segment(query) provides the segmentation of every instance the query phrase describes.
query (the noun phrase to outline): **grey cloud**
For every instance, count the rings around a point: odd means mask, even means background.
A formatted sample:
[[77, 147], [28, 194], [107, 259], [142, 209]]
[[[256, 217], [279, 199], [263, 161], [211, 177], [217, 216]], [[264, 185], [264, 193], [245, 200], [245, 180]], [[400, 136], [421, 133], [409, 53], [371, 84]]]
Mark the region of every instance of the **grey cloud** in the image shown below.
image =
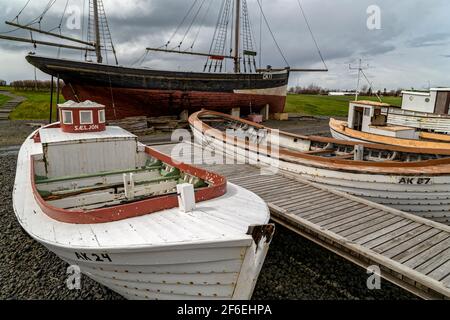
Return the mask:
[[[371, 60], [371, 64], [380, 66], [370, 72], [375, 82], [383, 87], [412, 86], [418, 87], [424, 82], [424, 78], [435, 77], [437, 82], [444, 82], [449, 71], [442, 61], [450, 57], [442, 53], [431, 60], [427, 56], [436, 56], [435, 45], [441, 45], [442, 52], [450, 52], [447, 33], [437, 33], [432, 30], [449, 30], [450, 22], [446, 15], [450, 8], [448, 1], [440, 0], [421, 1], [417, 0], [376, 0], [381, 9], [382, 29], [371, 31], [366, 27], [367, 7], [374, 4], [374, 0], [302, 0], [303, 6], [320, 47], [330, 69], [329, 74], [303, 74], [293, 75], [291, 84], [306, 85], [310, 82], [335, 88], [354, 88], [354, 76], [348, 69], [348, 64], [361, 57]], [[193, 1], [179, 0], [103, 0], [114, 40], [119, 56], [120, 63], [126, 65], [136, 61], [144, 52], [146, 46], [162, 46], [174, 31]], [[263, 0], [266, 15], [278, 42], [292, 67], [321, 67], [321, 62], [316, 49], [298, 8], [297, 0]], [[150, 53], [143, 66], [160, 69], [202, 70], [204, 59], [175, 55], [166, 55]], [[206, 0], [211, 2], [210, 12], [205, 21], [195, 47], [199, 51], [208, 51], [214, 29], [221, 0]], [[266, 27], [264, 27], [262, 46], [262, 65], [284, 66], [284, 62], [277, 50]], [[12, 80], [33, 72], [22, 58], [14, 65], [0, 65], [0, 78]], [[25, 44], [0, 41], [0, 54], [23, 56], [33, 48]], [[26, 1], [0, 0], [0, 6], [9, 8], [0, 14], [0, 21], [13, 18]], [[46, 16], [43, 22], [43, 28], [51, 28], [58, 25], [65, 2], [61, 0]], [[255, 0], [248, 0], [253, 28], [258, 46], [260, 13]], [[47, 2], [32, 0], [30, 10], [24, 11], [21, 21], [25, 22], [38, 15]], [[57, 56], [58, 49], [38, 46], [36, 53]], [[61, 50], [61, 57], [80, 59], [83, 54], [68, 50]], [[80, 37], [82, 32], [63, 29], [64, 33]], [[13, 35], [29, 37], [28, 32], [18, 32]], [[200, 25], [198, 20], [193, 26], [194, 34]], [[186, 42], [186, 47], [192, 43], [192, 33]], [[83, 0], [72, 0], [69, 2], [81, 5]], [[11, 28], [0, 25], [0, 32]], [[179, 36], [173, 42], [179, 41]]]
[[419, 47], [438, 46], [442, 46], [446, 45], [450, 43], [450, 33], [432, 33], [434, 34], [429, 34], [422, 36], [417, 37], [408, 41], [409, 46], [412, 47]]

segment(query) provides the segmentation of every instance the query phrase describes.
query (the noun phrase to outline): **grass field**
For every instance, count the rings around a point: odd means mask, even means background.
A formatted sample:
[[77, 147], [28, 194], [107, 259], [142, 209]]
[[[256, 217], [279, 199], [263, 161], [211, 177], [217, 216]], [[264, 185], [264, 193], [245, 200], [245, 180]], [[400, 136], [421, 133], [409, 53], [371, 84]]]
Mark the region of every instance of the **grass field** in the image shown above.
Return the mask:
[[[46, 91], [42, 91], [37, 92], [31, 91], [17, 91], [11, 88], [7, 87], [0, 87], [0, 90], [6, 90], [18, 96], [22, 96], [28, 99], [21, 103], [10, 115], [10, 120], [40, 120], [49, 118], [49, 110], [50, 92]], [[56, 120], [56, 95], [54, 98], [53, 119]], [[65, 102], [61, 94], [60, 99], [60, 103]]]
[[[348, 113], [348, 107], [349, 101], [354, 101], [354, 96], [330, 96], [308, 95], [300, 95], [290, 94], [287, 98], [287, 102], [285, 112], [294, 113], [299, 113], [305, 115], [332, 116], [340, 116], [345, 117]], [[393, 105], [401, 105], [401, 97], [383, 97], [383, 102]], [[377, 101], [379, 100], [375, 97], [360, 96], [359, 100], [368, 100]]]
[[[347, 116], [349, 101], [354, 100], [354, 96], [330, 96], [308, 95], [300, 95], [290, 94], [287, 98], [287, 102], [285, 112], [293, 113], [297, 113], [305, 115], [328, 116], [339, 116], [343, 117]], [[29, 120], [48, 119], [49, 115], [49, 92], [17, 91], [9, 87], [0, 87], [0, 90], [7, 90], [14, 94], [28, 98], [14, 110], [10, 116], [12, 120]], [[401, 105], [401, 97], [385, 97], [382, 101], [394, 105]], [[378, 101], [376, 97], [371, 97], [361, 96], [359, 100], [369, 100]], [[0, 106], [6, 102], [7, 97], [0, 95]], [[53, 118], [56, 119], [55, 105], [53, 111]], [[64, 102], [62, 95], [60, 95], [60, 102]]]
[[0, 108], [2, 108], [4, 104], [10, 100], [12, 99], [4, 95], [1, 95], [0, 93]]

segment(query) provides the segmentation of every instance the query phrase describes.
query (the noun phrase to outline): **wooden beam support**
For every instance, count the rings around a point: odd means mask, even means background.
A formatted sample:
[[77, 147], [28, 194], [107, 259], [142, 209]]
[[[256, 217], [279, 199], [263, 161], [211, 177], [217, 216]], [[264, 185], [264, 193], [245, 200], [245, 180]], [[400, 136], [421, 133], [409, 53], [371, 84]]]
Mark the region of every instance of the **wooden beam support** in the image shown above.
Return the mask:
[[95, 45], [96, 44], [77, 39], [57, 34], [50, 32], [45, 31], [31, 27], [19, 24], [13, 22], [5, 21], [5, 24], [13, 26], [19, 28], [35, 32], [59, 38], [66, 40], [83, 44], [94, 47]]
[[145, 49], [148, 51], [162, 52], [171, 53], [175, 53], [179, 54], [192, 55], [208, 57], [215, 57], [227, 59], [234, 59], [234, 57], [230, 56], [224, 56], [211, 54], [205, 53], [192, 52], [175, 50], [166, 49], [156, 48], [152, 48], [150, 47]]
[[330, 70], [326, 69], [315, 69], [297, 68], [273, 68], [269, 69], [257, 69], [257, 72], [276, 72], [281, 71], [288, 70], [291, 72], [327, 72]]
[[0, 35], [0, 39], [4, 39], [5, 40], [21, 42], [30, 43], [35, 45], [37, 44], [56, 47], [70, 49], [79, 50], [86, 51], [84, 50], [91, 51], [95, 51], [95, 49], [91, 48], [86, 48], [68, 45], [60, 44], [49, 42], [44, 41], [27, 39], [23, 38], [15, 37], [10, 36]]

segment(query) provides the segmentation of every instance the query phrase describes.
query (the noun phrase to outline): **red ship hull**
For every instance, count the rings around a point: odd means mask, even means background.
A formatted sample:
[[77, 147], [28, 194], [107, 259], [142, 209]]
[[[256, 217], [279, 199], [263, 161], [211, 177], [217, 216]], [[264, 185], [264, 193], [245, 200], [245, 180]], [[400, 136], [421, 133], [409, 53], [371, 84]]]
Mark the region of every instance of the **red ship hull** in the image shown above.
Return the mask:
[[63, 94], [66, 100], [80, 101], [91, 100], [106, 106], [106, 116], [108, 120], [120, 119], [133, 116], [158, 116], [173, 115], [177, 116], [184, 110], [191, 112], [198, 111], [205, 108], [222, 112], [227, 112], [234, 108], [240, 108], [242, 114], [259, 111], [268, 105], [270, 113], [283, 112], [285, 104], [289, 77], [289, 70], [257, 73], [207, 73], [157, 70], [106, 65], [94, 63], [42, 57], [29, 55], [27, 61], [44, 72], [62, 79], [66, 85], [63, 90]]
[[244, 94], [240, 93], [183, 91], [159, 90], [99, 87], [82, 85], [72, 85], [63, 87], [62, 93], [65, 99], [77, 101], [91, 100], [106, 106], [106, 115], [107, 119], [119, 119], [127, 117], [140, 116], [144, 116], [179, 115], [183, 110], [187, 110], [191, 113], [202, 109], [206, 109], [227, 112], [234, 108], [240, 108], [242, 114], [248, 114], [252, 112], [258, 112], [268, 104], [270, 107], [270, 113], [274, 113], [283, 112], [286, 101], [286, 96], [282, 95], [256, 94]]

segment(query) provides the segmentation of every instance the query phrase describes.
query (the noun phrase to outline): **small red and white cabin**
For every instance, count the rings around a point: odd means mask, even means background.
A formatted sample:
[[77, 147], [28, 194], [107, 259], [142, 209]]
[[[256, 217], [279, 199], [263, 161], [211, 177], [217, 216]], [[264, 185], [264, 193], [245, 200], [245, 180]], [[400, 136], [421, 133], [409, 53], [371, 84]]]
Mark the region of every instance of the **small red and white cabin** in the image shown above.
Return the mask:
[[105, 106], [90, 101], [86, 101], [81, 104], [70, 101], [66, 102], [66, 103], [58, 105], [61, 122], [61, 128], [63, 132], [79, 133], [84, 132], [96, 132], [105, 131], [106, 127]]

